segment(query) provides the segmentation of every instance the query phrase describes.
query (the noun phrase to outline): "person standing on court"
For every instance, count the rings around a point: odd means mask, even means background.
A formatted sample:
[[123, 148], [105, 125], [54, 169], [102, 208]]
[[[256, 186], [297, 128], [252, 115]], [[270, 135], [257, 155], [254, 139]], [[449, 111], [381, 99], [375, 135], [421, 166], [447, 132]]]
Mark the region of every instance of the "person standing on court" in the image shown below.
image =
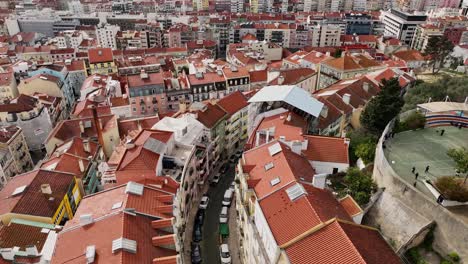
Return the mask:
[[427, 165], [425, 171], [425, 173], [428, 173], [430, 167], [431, 166]]
[[445, 130], [443, 128], [440, 135], [441, 135], [442, 137], [445, 132]]
[[414, 175], [415, 171], [416, 168], [413, 166], [411, 171]]

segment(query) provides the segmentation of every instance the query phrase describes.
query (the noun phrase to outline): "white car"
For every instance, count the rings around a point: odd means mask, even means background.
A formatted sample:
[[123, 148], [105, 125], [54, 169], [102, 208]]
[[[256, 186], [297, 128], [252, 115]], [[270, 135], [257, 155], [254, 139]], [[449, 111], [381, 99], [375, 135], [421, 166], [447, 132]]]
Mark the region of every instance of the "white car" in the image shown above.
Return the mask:
[[220, 180], [221, 174], [219, 173], [217, 173], [213, 178], [211, 182], [213, 184], [218, 184], [218, 183]]
[[231, 258], [228, 246], [227, 244], [222, 244], [220, 247], [220, 251], [221, 263], [226, 264], [230, 264], [231, 262]]
[[201, 200], [199, 206], [200, 209], [206, 209], [208, 205], [209, 199], [209, 197], [205, 195], [201, 198]]
[[228, 221], [228, 207], [223, 206], [221, 211], [219, 219], [220, 223], [227, 223]]

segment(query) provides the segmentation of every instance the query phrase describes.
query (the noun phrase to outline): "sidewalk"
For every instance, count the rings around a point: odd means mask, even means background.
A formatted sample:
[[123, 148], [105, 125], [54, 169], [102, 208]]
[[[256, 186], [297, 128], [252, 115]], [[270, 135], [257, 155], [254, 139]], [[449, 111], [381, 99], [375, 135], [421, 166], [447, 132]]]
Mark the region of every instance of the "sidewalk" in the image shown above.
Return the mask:
[[231, 256], [231, 263], [234, 264], [241, 264], [240, 252], [239, 250], [240, 246], [239, 241], [239, 237], [237, 223], [236, 205], [235, 203], [236, 201], [234, 197], [229, 211], [229, 234], [228, 243]]

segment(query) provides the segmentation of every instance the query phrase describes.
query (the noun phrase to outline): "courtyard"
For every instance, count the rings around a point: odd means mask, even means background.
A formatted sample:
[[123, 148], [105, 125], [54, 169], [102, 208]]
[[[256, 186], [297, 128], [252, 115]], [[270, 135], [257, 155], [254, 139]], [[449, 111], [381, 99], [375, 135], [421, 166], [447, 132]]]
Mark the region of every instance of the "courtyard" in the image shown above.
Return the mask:
[[[427, 128], [414, 131], [407, 131], [395, 134], [394, 138], [390, 138], [386, 140], [384, 152], [387, 159], [395, 172], [402, 178], [410, 184], [415, 183], [415, 175], [411, 172], [414, 166], [419, 174], [416, 186], [419, 190], [429, 195], [430, 193], [423, 183], [426, 179], [433, 181], [438, 177], [456, 175], [455, 162], [446, 154], [449, 149], [463, 147], [468, 148], [468, 130], [448, 126], [447, 127]], [[439, 135], [442, 129], [446, 130], [443, 136]], [[425, 173], [426, 166], [430, 166], [428, 173]]]

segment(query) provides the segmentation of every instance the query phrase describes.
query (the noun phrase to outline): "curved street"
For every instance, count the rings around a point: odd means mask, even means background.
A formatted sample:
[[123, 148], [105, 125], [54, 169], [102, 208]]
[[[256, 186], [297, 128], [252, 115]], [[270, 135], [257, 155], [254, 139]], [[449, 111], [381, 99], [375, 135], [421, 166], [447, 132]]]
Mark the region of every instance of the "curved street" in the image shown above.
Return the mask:
[[[203, 263], [215, 264], [220, 263], [219, 246], [219, 242], [220, 238], [219, 233], [219, 215], [222, 207], [221, 203], [225, 192], [229, 187], [234, 178], [234, 165], [230, 164], [229, 168], [225, 174], [221, 178], [218, 184], [210, 187], [208, 193], [210, 201], [205, 213], [205, 218], [203, 226], [203, 239], [201, 243], [201, 250], [203, 261]], [[230, 230], [231, 236], [232, 234], [236, 230]], [[229, 219], [230, 222], [236, 219]], [[233, 261], [232, 263], [237, 263]]]

